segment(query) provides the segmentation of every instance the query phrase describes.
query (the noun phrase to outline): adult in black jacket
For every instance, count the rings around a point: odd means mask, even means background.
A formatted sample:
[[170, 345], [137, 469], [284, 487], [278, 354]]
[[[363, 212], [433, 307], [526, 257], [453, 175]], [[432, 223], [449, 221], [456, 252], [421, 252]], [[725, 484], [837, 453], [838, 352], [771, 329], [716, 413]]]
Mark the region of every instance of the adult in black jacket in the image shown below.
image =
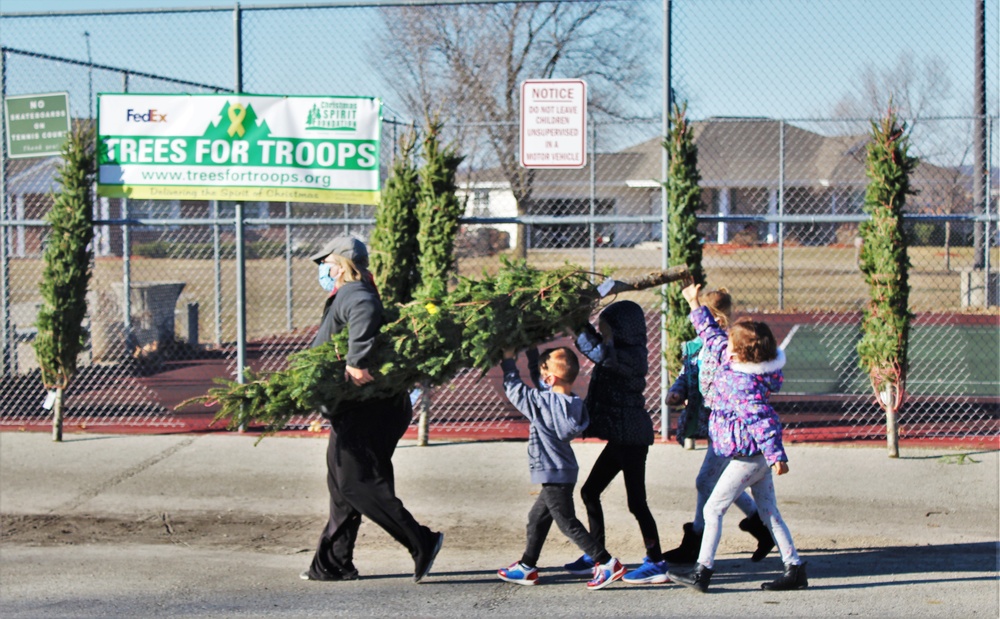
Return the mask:
[[[309, 569], [300, 575], [305, 580], [339, 581], [359, 578], [353, 562], [353, 553], [362, 516], [368, 517], [409, 550], [415, 562], [414, 581], [419, 582], [428, 573], [443, 540], [443, 535], [419, 524], [395, 495], [391, 455], [412, 419], [413, 413], [408, 394], [388, 398], [341, 402], [335, 410], [324, 412], [331, 420], [327, 457], [330, 516]], [[326, 301], [320, 326], [312, 346], [319, 346], [346, 327], [349, 334], [346, 374], [330, 380], [348, 380], [359, 386], [374, 380], [368, 364], [377, 334], [383, 323], [383, 307], [369, 271], [367, 249], [361, 241], [348, 237], [337, 237], [311, 258], [316, 262], [330, 264], [330, 276], [336, 281], [335, 291]]]

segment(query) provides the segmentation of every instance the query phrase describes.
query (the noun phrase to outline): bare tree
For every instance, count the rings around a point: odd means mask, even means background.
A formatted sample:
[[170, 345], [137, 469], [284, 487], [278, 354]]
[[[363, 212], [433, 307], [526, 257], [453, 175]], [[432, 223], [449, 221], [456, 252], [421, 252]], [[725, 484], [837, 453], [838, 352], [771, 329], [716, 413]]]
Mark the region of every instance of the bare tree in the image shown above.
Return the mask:
[[890, 105], [890, 99], [900, 118], [906, 118], [911, 127], [920, 119], [940, 115], [945, 104], [950, 100], [952, 87], [946, 63], [937, 57], [931, 57], [920, 63], [910, 55], [903, 54], [898, 59], [895, 66], [882, 70], [869, 65], [861, 73], [855, 92], [847, 94], [835, 105], [834, 116], [840, 118], [862, 119], [867, 128], [868, 119], [880, 117]]
[[[894, 66], [881, 70], [869, 65], [861, 73], [854, 92], [844, 96], [834, 107], [834, 117], [848, 119], [849, 131], [854, 132], [868, 123], [867, 119], [880, 117], [890, 107], [907, 122], [913, 148], [922, 161], [938, 165], [931, 179], [925, 178], [928, 173], [924, 167], [925, 185], [920, 190], [920, 198], [914, 201], [924, 212], [934, 214], [950, 214], [971, 210], [972, 204], [968, 196], [970, 180], [968, 166], [972, 153], [971, 123], [964, 131], [955, 126], [963, 121], [935, 118], [946, 115], [953, 106], [953, 89], [946, 62], [935, 56], [920, 61], [907, 54], [901, 54]], [[950, 271], [951, 222], [946, 220], [944, 227], [945, 270]]]
[[[590, 115], [618, 118], [635, 116], [636, 89], [649, 86], [639, 56], [651, 49], [634, 41], [637, 22], [633, 3], [607, 0], [603, 2], [506, 3], [384, 8], [383, 15], [389, 34], [386, 55], [395, 72], [395, 87], [412, 114], [427, 117], [438, 115], [453, 131], [462, 151], [470, 156], [470, 167], [497, 167], [510, 185], [520, 215], [530, 212], [536, 171], [519, 166], [519, 88], [524, 79], [573, 78], [587, 81]], [[516, 255], [526, 256], [526, 236], [519, 230]]]

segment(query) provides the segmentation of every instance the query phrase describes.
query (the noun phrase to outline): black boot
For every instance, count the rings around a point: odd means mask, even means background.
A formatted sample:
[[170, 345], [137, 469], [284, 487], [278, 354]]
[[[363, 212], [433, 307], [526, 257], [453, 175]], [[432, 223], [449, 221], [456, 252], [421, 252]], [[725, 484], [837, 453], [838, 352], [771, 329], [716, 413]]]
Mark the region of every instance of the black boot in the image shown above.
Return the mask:
[[699, 591], [703, 593], [707, 592], [714, 570], [710, 569], [699, 563], [693, 571], [685, 572], [680, 572], [668, 571], [668, 576], [671, 581]]
[[776, 591], [782, 591], [803, 589], [808, 587], [808, 583], [806, 571], [806, 562], [798, 565], [785, 565], [785, 569], [783, 575], [777, 579], [769, 583], [762, 583], [761, 588], [765, 590]]
[[758, 545], [751, 558], [751, 562], [758, 562], [765, 558], [775, 546], [775, 543], [771, 533], [761, 519], [758, 513], [754, 513], [753, 515], [742, 520], [739, 524], [740, 529], [749, 533], [757, 540]]
[[693, 531], [693, 523], [688, 522], [683, 525], [683, 537], [679, 547], [663, 553], [663, 558], [669, 564], [673, 565], [692, 564], [696, 562], [699, 554], [703, 533]]

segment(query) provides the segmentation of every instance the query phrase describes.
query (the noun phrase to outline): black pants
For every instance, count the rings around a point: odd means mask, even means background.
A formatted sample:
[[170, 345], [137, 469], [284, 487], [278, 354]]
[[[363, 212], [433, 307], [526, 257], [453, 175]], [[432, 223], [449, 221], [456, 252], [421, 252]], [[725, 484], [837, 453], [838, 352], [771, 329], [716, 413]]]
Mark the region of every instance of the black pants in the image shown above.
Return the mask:
[[582, 550], [600, 563], [606, 563], [611, 557], [602, 544], [597, 542], [576, 517], [573, 499], [574, 484], [542, 484], [542, 488], [537, 499], [529, 513], [527, 528], [527, 545], [521, 560], [523, 564], [532, 567], [536, 566], [545, 540], [554, 521], [562, 532]]
[[391, 460], [395, 447], [412, 419], [412, 409], [406, 393], [399, 397], [341, 405], [333, 419], [327, 451], [327, 480], [330, 497], [330, 518], [322, 534], [310, 568], [313, 577], [336, 578], [356, 572], [353, 562], [353, 553], [362, 516], [369, 518], [410, 551], [415, 560], [432, 549], [435, 539], [430, 529], [418, 523], [395, 495], [393, 466]]
[[602, 547], [605, 543], [605, 525], [600, 496], [620, 471], [623, 475], [629, 511], [633, 514], [638, 522], [648, 558], [653, 562], [663, 559], [656, 524], [647, 504], [645, 484], [645, 468], [648, 449], [647, 445], [625, 445], [609, 442], [599, 456], [581, 490], [581, 497], [587, 511], [590, 533]]

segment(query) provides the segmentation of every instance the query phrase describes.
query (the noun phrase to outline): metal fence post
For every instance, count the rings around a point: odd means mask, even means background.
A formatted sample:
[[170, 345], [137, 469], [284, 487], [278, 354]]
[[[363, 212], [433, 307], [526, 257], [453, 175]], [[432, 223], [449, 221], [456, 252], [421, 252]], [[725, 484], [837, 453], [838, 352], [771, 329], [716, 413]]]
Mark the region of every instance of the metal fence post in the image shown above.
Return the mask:
[[[132, 343], [131, 306], [131, 265], [130, 261], [131, 245], [131, 236], [129, 220], [129, 200], [126, 196], [121, 198], [122, 238], [123, 298], [122, 302], [123, 320], [123, 333], [126, 343]], [[128, 93], [129, 83], [129, 74], [124, 72], [122, 80], [122, 93]], [[127, 350], [127, 354], [134, 352]]]
[[234, 22], [234, 53], [235, 93], [241, 93], [243, 88], [242, 83], [242, 21], [241, 8], [238, 0], [234, 6], [233, 18]]
[[235, 204], [235, 249], [236, 271], [236, 297], [237, 361], [238, 383], [244, 383], [243, 372], [246, 365], [246, 293], [245, 289], [246, 279], [245, 275], [244, 226], [244, 203], [238, 200]]
[[[973, 150], [974, 156], [972, 201], [974, 214], [988, 214], [987, 198], [990, 188], [988, 184], [984, 184], [988, 179], [988, 165], [986, 117], [987, 109], [986, 83], [987, 79], [986, 64], [986, 39], [985, 0], [979, 0], [975, 2], [974, 53], [974, 75]], [[983, 268], [985, 263], [985, 254], [987, 245], [984, 239], [984, 227], [987, 232], [991, 226], [986, 222], [976, 222], [973, 227], [973, 236], [974, 256], [973, 269]], [[988, 281], [988, 270], [985, 275]]]
[[[292, 226], [289, 224], [285, 224], [285, 265], [286, 287], [286, 327], [291, 332], [294, 328], [293, 305], [293, 284], [292, 251]], [[291, 219], [291, 202], [285, 202], [285, 215], [286, 219]]]
[[[6, 114], [0, 109], [0, 272], [0, 300], [2, 319], [0, 326], [0, 355], [2, 359], [0, 370], [0, 376], [17, 373], [13, 363], [13, 348], [17, 343], [12, 341], [10, 271], [8, 240], [9, 229], [8, 222], [9, 218], [7, 192], [7, 169], [8, 155], [6, 145], [7, 137]], [[6, 50], [0, 50], [0, 101], [6, 106], [6, 87], [7, 83], [6, 64]]]
[[[596, 124], [593, 120], [592, 114], [588, 119], [590, 123], [591, 140], [590, 175], [589, 181], [590, 187], [589, 208], [590, 216], [593, 217], [596, 213]], [[596, 273], [596, 232], [595, 225], [592, 221], [589, 226], [590, 269], [592, 273]], [[591, 275], [592, 280], [597, 276]]]
[[[246, 365], [246, 280], [244, 242], [244, 205], [242, 201], [237, 201], [235, 205], [236, 296], [237, 358], [237, 383], [244, 383], [244, 369]], [[242, 25], [240, 4], [236, 2], [234, 9], [234, 47], [235, 75], [234, 94], [242, 93], [242, 36], [241, 29]]]
[[779, 310], [784, 310], [784, 284], [785, 280], [784, 267], [784, 220], [785, 174], [785, 121], [783, 119], [779, 121], [779, 177], [778, 200], [778, 213], [780, 219], [778, 225], [778, 297], [777, 301]]
[[221, 313], [222, 311], [221, 252], [220, 226], [218, 222], [220, 214], [219, 209], [218, 200], [211, 200], [213, 222], [212, 227], [213, 253], [213, 292], [215, 323], [215, 344], [220, 347], [222, 343], [222, 320]]
[[[662, 75], [662, 131], [664, 140], [668, 139], [670, 132], [671, 80], [671, 18], [672, 0], [663, 0]], [[665, 441], [669, 440], [670, 413], [667, 403], [670, 378], [666, 361], [667, 345], [666, 314], [667, 310], [666, 295], [666, 284], [661, 289], [660, 320], [660, 390], [661, 438]], [[661, 267], [664, 271], [669, 267], [668, 252], [668, 218], [669, 208], [666, 184], [668, 169], [668, 151], [665, 147], [661, 151], [661, 187], [660, 191], [661, 205]]]
[[[1000, 219], [991, 223], [988, 220], [985, 224], [984, 255], [984, 282], [985, 303], [986, 307], [990, 307], [991, 291], [991, 279], [990, 275], [991, 263], [991, 239], [995, 233], [994, 228], [1000, 234]], [[984, 213], [989, 216], [991, 205], [992, 181], [993, 173], [992, 158], [994, 118], [989, 118], [986, 124], [986, 176], [985, 180], [986, 186], [984, 201]]]
[[429, 419], [431, 412], [431, 388], [427, 385], [420, 385], [421, 392], [420, 399], [420, 405], [418, 409], [417, 436], [417, 446], [427, 446], [429, 443]]

